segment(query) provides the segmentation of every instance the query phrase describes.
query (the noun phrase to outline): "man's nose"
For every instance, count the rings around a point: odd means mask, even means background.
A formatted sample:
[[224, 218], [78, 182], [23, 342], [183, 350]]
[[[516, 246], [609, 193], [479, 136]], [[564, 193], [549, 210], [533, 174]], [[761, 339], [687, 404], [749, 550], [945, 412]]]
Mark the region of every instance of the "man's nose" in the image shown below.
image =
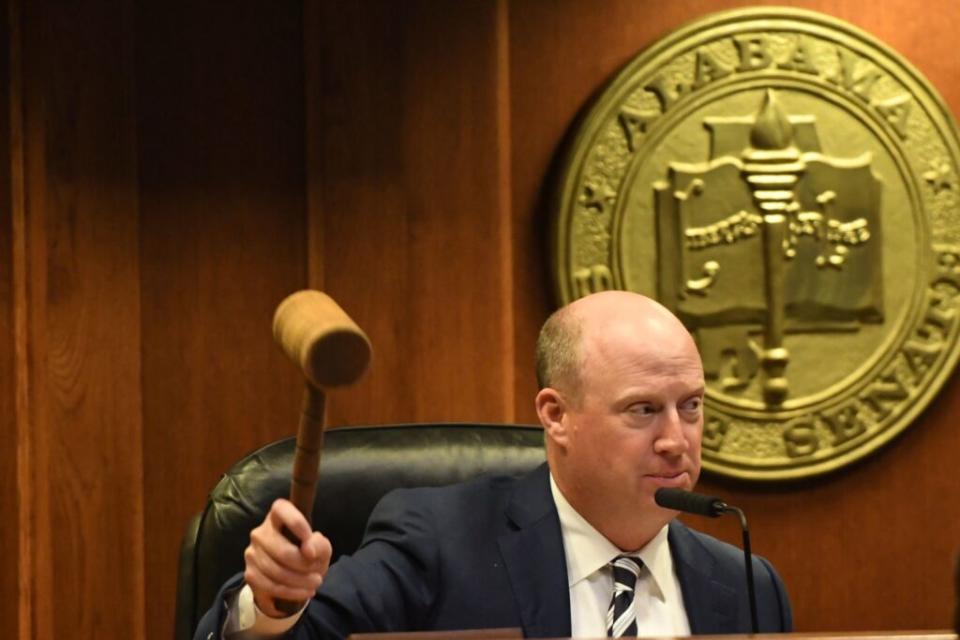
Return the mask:
[[686, 452], [688, 444], [683, 428], [683, 423], [678, 408], [673, 407], [662, 412], [663, 422], [662, 427], [654, 443], [654, 451], [659, 454], [672, 455], [680, 455]]

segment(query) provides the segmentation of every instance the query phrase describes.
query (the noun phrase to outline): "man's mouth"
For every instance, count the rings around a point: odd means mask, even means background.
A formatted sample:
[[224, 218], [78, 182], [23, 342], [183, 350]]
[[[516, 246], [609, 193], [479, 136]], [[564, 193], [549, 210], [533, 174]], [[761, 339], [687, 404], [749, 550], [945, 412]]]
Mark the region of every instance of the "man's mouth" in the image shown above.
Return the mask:
[[658, 485], [665, 487], [671, 487], [688, 488], [690, 481], [690, 476], [688, 472], [683, 471], [677, 472], [668, 472], [656, 474], [647, 474], [646, 477]]

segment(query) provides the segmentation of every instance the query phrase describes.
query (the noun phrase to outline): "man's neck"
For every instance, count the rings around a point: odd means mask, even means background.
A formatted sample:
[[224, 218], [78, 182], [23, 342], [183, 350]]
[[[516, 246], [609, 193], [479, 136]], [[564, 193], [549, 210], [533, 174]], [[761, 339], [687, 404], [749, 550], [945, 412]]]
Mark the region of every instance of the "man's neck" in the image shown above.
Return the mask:
[[561, 479], [551, 475], [559, 491], [570, 506], [587, 522], [621, 551], [633, 552], [642, 548], [652, 540], [669, 521], [658, 518], [651, 518], [641, 513], [639, 509], [625, 509], [621, 512], [603, 511], [598, 507], [599, 502], [593, 499], [581, 498], [577, 492], [564, 487]]

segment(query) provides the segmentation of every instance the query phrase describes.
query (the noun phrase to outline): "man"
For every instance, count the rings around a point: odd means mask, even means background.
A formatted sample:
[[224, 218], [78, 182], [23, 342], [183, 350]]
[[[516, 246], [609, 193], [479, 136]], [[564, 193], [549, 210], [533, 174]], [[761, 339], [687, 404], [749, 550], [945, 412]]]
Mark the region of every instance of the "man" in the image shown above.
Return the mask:
[[[242, 588], [238, 578], [224, 587], [225, 594], [202, 621], [196, 637], [202, 640], [249, 627], [259, 635], [288, 633], [293, 639], [340, 638], [353, 632], [520, 627], [527, 637], [714, 634], [750, 632], [744, 572], [739, 550], [673, 522], [677, 513], [656, 506], [653, 493], [660, 487], [692, 488], [699, 477], [704, 388], [702, 365], [692, 337], [668, 310], [648, 298], [627, 292], [604, 292], [580, 299], [555, 313], [545, 324], [538, 340], [536, 410], [545, 432], [547, 464], [523, 478], [482, 478], [451, 487], [397, 491], [387, 495], [373, 512], [361, 549], [328, 569], [331, 547], [287, 501], [277, 500], [263, 524], [251, 533]], [[759, 557], [754, 561], [761, 632], [791, 631], [791, 611], [783, 585], [769, 563]], [[309, 602], [301, 612], [288, 618], [274, 607], [274, 598]], [[298, 548], [281, 535], [285, 525], [302, 541]]]

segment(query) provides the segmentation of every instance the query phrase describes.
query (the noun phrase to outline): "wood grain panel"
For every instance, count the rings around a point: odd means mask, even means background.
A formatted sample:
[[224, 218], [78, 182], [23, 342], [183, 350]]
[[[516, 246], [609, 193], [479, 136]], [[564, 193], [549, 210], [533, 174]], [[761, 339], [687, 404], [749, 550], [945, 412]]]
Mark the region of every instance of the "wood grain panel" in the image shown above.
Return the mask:
[[0, 513], [6, 514], [6, 524], [0, 530], [0, 546], [13, 561], [8, 562], [6, 570], [0, 575], [0, 637], [17, 638], [20, 631], [19, 581], [25, 567], [20, 561], [21, 522], [18, 474], [20, 470], [18, 462], [21, 425], [17, 408], [17, 337], [15, 299], [15, 274], [18, 265], [14, 258], [14, 218], [22, 219], [22, 148], [20, 144], [22, 128], [18, 117], [22, 103], [19, 80], [19, 69], [14, 66], [19, 60], [19, 25], [17, 7], [11, 7], [9, 2], [0, 2], [0, 41], [6, 44], [0, 48], [0, 85], [3, 89], [0, 104], [0, 213], [0, 432], [7, 434], [0, 442]]
[[29, 361], [32, 508], [32, 635], [37, 638], [110, 637], [118, 628], [133, 636], [144, 633], [144, 612], [141, 429], [138, 234], [136, 211], [136, 172], [130, 3], [86, 3], [82, 6], [32, 1], [23, 6], [23, 53], [26, 219], [26, 268], [28, 273]]
[[309, 180], [322, 186], [311, 192], [310, 221], [323, 239], [322, 284], [370, 335], [375, 352], [372, 368], [359, 386], [335, 396], [330, 403], [332, 423], [437, 420], [497, 420], [512, 412], [503, 399], [510, 394], [510, 370], [502, 364], [513, 343], [500, 319], [510, 275], [504, 266], [499, 164], [497, 4], [483, 2], [416, 2], [323, 3], [320, 9], [308, 14], [307, 41], [319, 68], [306, 78], [323, 88], [306, 94], [322, 98], [307, 105], [312, 155]]
[[229, 7], [193, 2], [141, 3], [137, 18], [141, 250], [143, 327], [144, 458], [145, 490], [149, 638], [166, 639], [172, 635], [177, 551], [188, 517], [202, 508], [206, 493], [233, 462], [259, 445], [295, 433], [303, 378], [272, 341], [272, 313], [282, 297], [306, 284], [302, 36], [299, 4], [238, 3]]
[[[960, 492], [960, 476], [951, 470], [960, 447], [960, 434], [950, 420], [960, 399], [960, 384], [954, 377], [934, 404], [902, 438], [862, 464], [818, 481], [768, 488], [704, 479], [700, 488], [716, 492], [749, 510], [757, 550], [772, 559], [788, 581], [799, 630], [943, 628], [949, 626], [953, 600], [948, 571], [960, 539], [960, 508], [952, 498]], [[509, 6], [514, 237], [516, 299], [516, 419], [535, 419], [527, 398], [532, 397], [534, 384], [523, 377], [537, 329], [555, 303], [542, 294], [552, 286], [545, 269], [552, 163], [568, 126], [597, 90], [637, 52], [677, 27], [710, 12], [755, 3], [699, 0], [664, 2], [609, 1], [601, 4], [567, 1], [552, 3], [513, 3]], [[824, 1], [770, 3], [820, 10], [859, 26], [902, 53], [937, 87], [954, 113], [960, 112], [960, 60], [948, 35], [960, 22], [960, 4], [944, 1], [918, 6], [902, 0], [884, 2]], [[731, 541], [740, 539], [733, 522], [698, 520], [695, 525]]]

